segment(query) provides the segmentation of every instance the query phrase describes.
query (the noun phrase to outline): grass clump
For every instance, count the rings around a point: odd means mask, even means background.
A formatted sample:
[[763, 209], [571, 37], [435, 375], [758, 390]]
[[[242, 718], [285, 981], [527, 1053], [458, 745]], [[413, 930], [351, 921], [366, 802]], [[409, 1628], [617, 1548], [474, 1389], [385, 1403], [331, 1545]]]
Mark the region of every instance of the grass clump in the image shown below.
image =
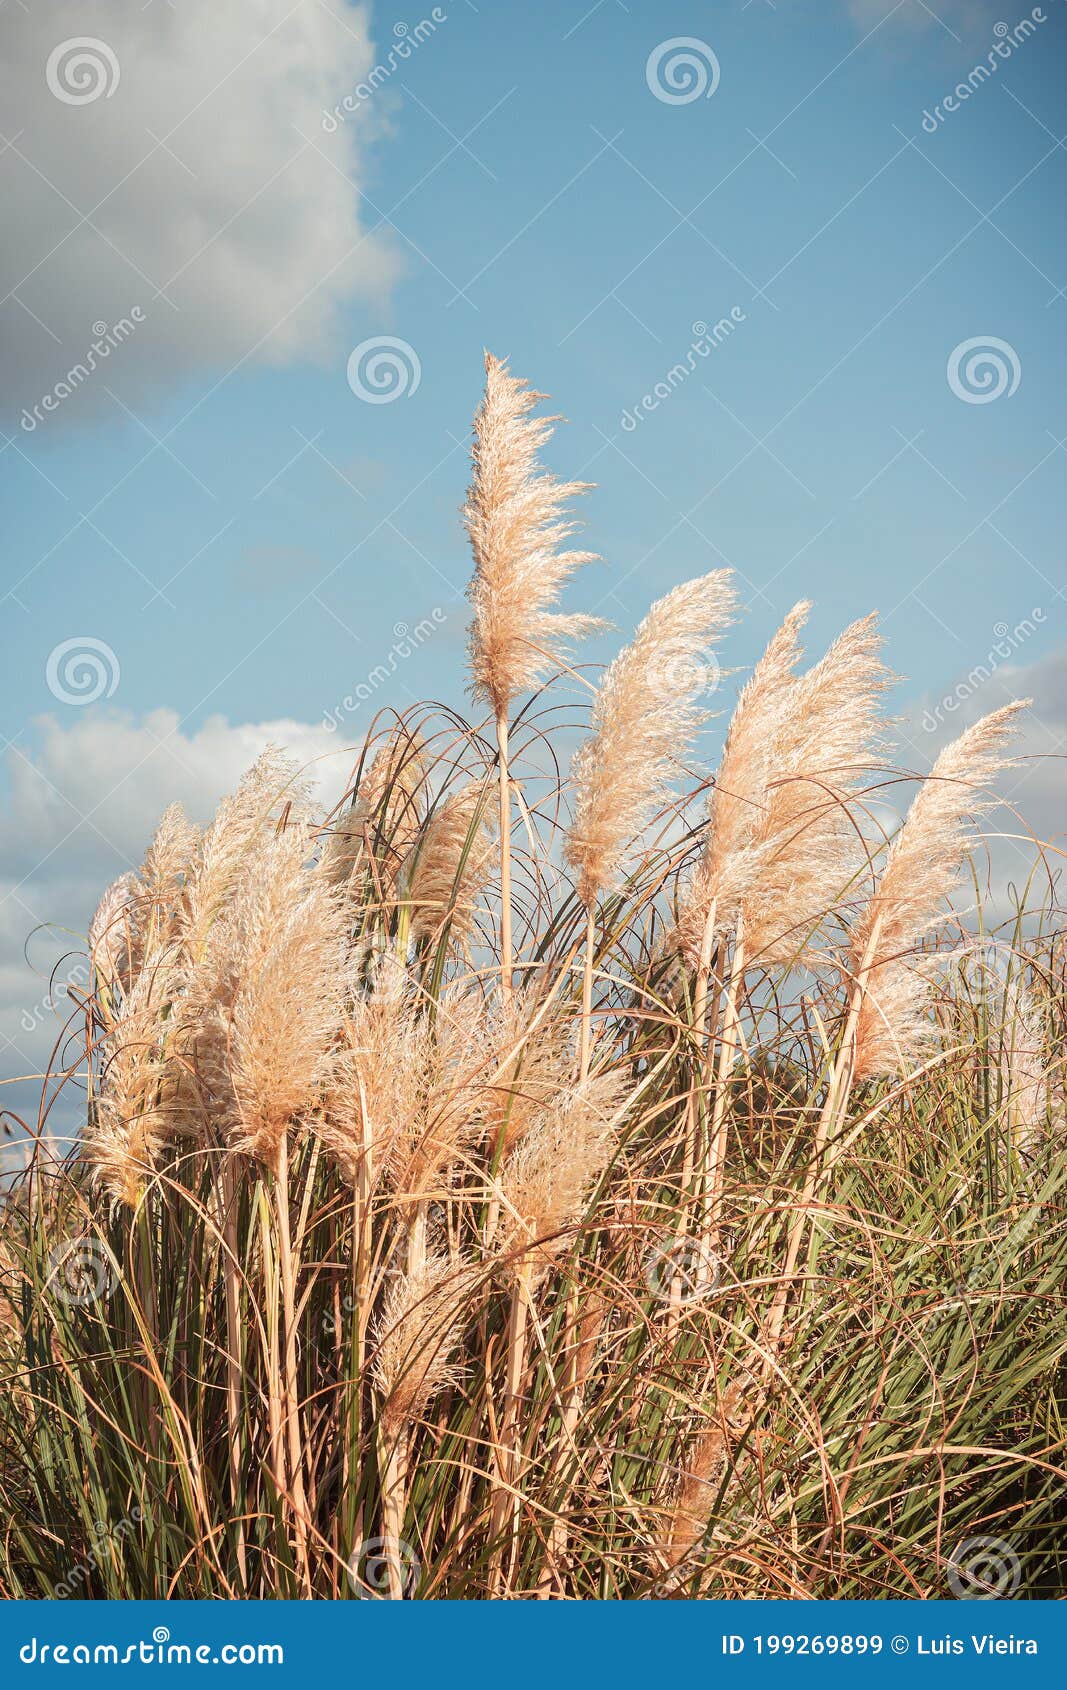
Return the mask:
[[552, 745], [570, 727], [554, 700], [565, 649], [594, 625], [555, 607], [586, 553], [568, 550], [572, 494], [538, 464], [548, 430], [527, 387], [490, 358], [466, 516], [474, 551], [472, 691], [490, 710], [481, 724], [428, 706], [374, 724], [340, 804], [322, 814], [300, 769], [268, 750], [203, 829], [168, 810], [138, 870], [106, 890], [88, 939], [91, 981], [66, 1030], [78, 1053], [45, 1083], [41, 1127], [59, 1084], [85, 1087], [85, 1130], [58, 1164], [44, 1132], [0, 1216], [0, 1591], [4, 1596], [557, 1598], [1054, 1596], [1062, 1594], [1067, 1247], [1063, 933], [1052, 901], [996, 934], [999, 973], [951, 905], [1022, 705], [994, 712], [944, 751], [892, 841], [872, 823], [875, 802], [897, 783], [881, 701], [888, 683], [873, 617], [853, 625], [804, 671], [799, 604], [741, 690], [705, 807], [687, 769], [735, 596], [725, 570], [683, 585], [658, 602], [595, 692], [590, 736], [563, 775]]

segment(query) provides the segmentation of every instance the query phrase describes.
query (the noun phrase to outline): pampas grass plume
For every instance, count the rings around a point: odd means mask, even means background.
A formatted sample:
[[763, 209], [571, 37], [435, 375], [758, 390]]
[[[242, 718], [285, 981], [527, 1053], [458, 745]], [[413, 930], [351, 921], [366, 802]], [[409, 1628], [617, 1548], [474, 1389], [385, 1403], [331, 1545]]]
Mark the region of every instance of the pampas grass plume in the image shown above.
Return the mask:
[[985, 716], [943, 749], [915, 797], [903, 824], [889, 848], [882, 876], [852, 935], [849, 966], [853, 978], [865, 968], [865, 990], [856, 1030], [855, 1079], [904, 1070], [926, 1043], [930, 1032], [923, 1012], [928, 981], [909, 959], [909, 953], [937, 922], [969, 844], [966, 818], [980, 816], [996, 804], [988, 783], [1013, 762], [1006, 747], [1017, 726], [1017, 716], [1031, 701], [1015, 701]]
[[486, 809], [487, 800], [484, 785], [472, 781], [440, 803], [427, 822], [405, 868], [403, 894], [411, 909], [411, 936], [416, 942], [434, 938], [447, 920], [452, 940], [459, 942], [471, 931], [477, 900], [488, 874], [495, 835], [495, 816]]
[[697, 702], [708, 683], [709, 642], [730, 623], [736, 600], [729, 570], [720, 570], [679, 585], [652, 606], [630, 643], [608, 667], [593, 706], [593, 733], [574, 757], [575, 813], [565, 848], [566, 861], [576, 876], [579, 896], [588, 909], [619, 874], [626, 848], [670, 794], [670, 779], [706, 714]]
[[532, 418], [530, 413], [543, 395], [533, 391], [502, 362], [487, 353], [485, 394], [475, 420], [472, 479], [464, 513], [476, 568], [469, 592], [474, 612], [469, 645], [473, 690], [501, 718], [515, 694], [532, 688], [564, 659], [564, 648], [602, 625], [592, 616], [555, 611], [562, 588], [579, 567], [593, 560], [596, 554], [566, 548], [576, 525], [563, 514], [567, 501], [588, 490], [585, 483], [563, 482], [539, 467], [538, 454], [551, 435], [554, 418]]

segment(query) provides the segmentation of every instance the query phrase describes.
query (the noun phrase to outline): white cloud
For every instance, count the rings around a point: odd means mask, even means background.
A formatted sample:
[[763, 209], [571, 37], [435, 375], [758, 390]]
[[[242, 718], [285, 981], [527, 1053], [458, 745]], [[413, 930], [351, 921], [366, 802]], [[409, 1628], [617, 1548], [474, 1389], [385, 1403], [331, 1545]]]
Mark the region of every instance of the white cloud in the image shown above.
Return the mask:
[[[89, 713], [68, 727], [49, 717], [36, 723], [33, 751], [9, 748], [4, 763], [6, 794], [0, 833], [0, 1083], [43, 1070], [71, 1004], [62, 987], [69, 978], [77, 985], [88, 923], [105, 885], [140, 859], [162, 811], [171, 802], [180, 801], [194, 819], [204, 822], [267, 743], [281, 746], [314, 776], [323, 799], [332, 805], [343, 791], [356, 759], [340, 737], [322, 726], [286, 720], [232, 726], [221, 717], [210, 718], [195, 732], [183, 732], [175, 711], [161, 708], [141, 718]], [[35, 1116], [41, 1085], [25, 1081], [17, 1085], [0, 1084], [0, 1107]], [[70, 1131], [77, 1114], [76, 1093], [68, 1088], [52, 1122], [56, 1130]]]
[[[997, 9], [995, 0], [933, 0], [930, 5], [921, 0], [846, 0], [847, 13], [864, 34], [877, 29], [876, 39], [899, 40], [901, 36], [935, 36], [950, 49], [959, 43], [987, 35], [991, 26], [1002, 14]], [[1019, 15], [1025, 15], [1028, 8], [1024, 7]]]
[[952, 683], [943, 696], [927, 695], [919, 700], [905, 725], [913, 752], [907, 753], [918, 767], [927, 768], [939, 750], [978, 718], [1015, 699], [1033, 699], [1032, 707], [1021, 717], [1016, 749], [1019, 764], [999, 777], [996, 788], [1006, 801], [991, 820], [997, 835], [990, 847], [992, 901], [1003, 913], [1012, 907], [1009, 885], [1023, 892], [1041, 846], [1045, 848], [1047, 869], [1038, 879], [1047, 895], [1049, 875], [1065, 877], [1067, 841], [1067, 663], [1061, 650], [1029, 664], [998, 662], [994, 652], [972, 674]]
[[[395, 258], [380, 236], [368, 234], [356, 186], [374, 103], [359, 107], [332, 135], [322, 129], [322, 112], [350, 94], [375, 61], [365, 12], [340, 0], [187, 0], [143, 6], [126, 0], [35, 0], [31, 9], [8, 4], [0, 15], [0, 125], [13, 146], [0, 149], [0, 193], [4, 233], [0, 263], [0, 306], [0, 368], [11, 421], [40, 403], [74, 366], [85, 363], [99, 324], [134, 323], [54, 407], [38, 412], [37, 437], [92, 409], [115, 409], [104, 384], [133, 406], [144, 393], [199, 368], [227, 367], [242, 358], [271, 362], [332, 351], [338, 306], [356, 291], [380, 295], [395, 273]], [[48, 81], [50, 55], [80, 37], [98, 44], [59, 54]]]
[[77, 839], [80, 862], [128, 865], [139, 857], [161, 811], [171, 802], [180, 801], [195, 819], [204, 820], [267, 743], [279, 744], [303, 765], [327, 755], [326, 763], [316, 764], [323, 785], [341, 786], [347, 772], [346, 754], [326, 727], [287, 720], [232, 726], [221, 716], [210, 717], [192, 734], [181, 729], [177, 712], [161, 707], [136, 720], [128, 715], [88, 713], [68, 727], [49, 716], [34, 723], [38, 741], [32, 756], [13, 748], [7, 754], [6, 770], [10, 791], [6, 814], [0, 824], [0, 874], [20, 873], [51, 878], [54, 859], [70, 860], [66, 839]]

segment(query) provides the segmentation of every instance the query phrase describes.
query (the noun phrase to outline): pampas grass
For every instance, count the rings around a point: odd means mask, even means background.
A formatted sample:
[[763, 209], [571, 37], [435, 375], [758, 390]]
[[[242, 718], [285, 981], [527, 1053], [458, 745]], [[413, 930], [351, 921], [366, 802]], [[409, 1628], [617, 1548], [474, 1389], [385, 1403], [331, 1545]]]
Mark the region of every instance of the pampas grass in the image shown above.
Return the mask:
[[777, 769], [776, 752], [786, 734], [796, 693], [794, 670], [800, 658], [799, 635], [812, 605], [803, 600], [792, 609], [739, 693], [708, 802], [708, 823], [704, 848], [687, 892], [676, 939], [696, 966], [706, 945], [705, 932], [710, 922], [712, 933], [736, 928], [746, 896], [752, 891], [762, 860], [760, 834], [765, 831], [768, 791]]
[[486, 794], [481, 784], [472, 782], [448, 798], [433, 813], [407, 863], [403, 892], [410, 911], [410, 931], [413, 942], [429, 941], [447, 924], [455, 941], [460, 942], [470, 933], [476, 909], [489, 872], [495, 818], [486, 812]]
[[942, 751], [915, 798], [903, 825], [890, 845], [878, 887], [855, 928], [849, 954], [849, 972], [860, 993], [851, 1066], [854, 1079], [902, 1071], [923, 1052], [929, 1027], [920, 1010], [924, 989], [921, 975], [914, 970], [910, 954], [920, 938], [937, 922], [967, 850], [966, 816], [979, 816], [997, 802], [989, 785], [1012, 761], [1005, 749], [1017, 725], [1015, 719], [1031, 701], [1015, 701], [982, 718]]
[[[1063, 1055], [1067, 1008], [1063, 928], [1052, 885], [998, 929], [995, 909], [977, 913], [973, 946], [1005, 944], [1006, 975], [976, 992], [957, 880], [1022, 708], [994, 712], [941, 754], [888, 849], [867, 815], [873, 791], [892, 781], [882, 698], [888, 681], [873, 619], [856, 621], [806, 670], [799, 645], [808, 605], [791, 611], [739, 694], [722, 746], [703, 715], [732, 598], [723, 571], [668, 592], [602, 678], [571, 778], [555, 777], [570, 728], [550, 690], [587, 622], [559, 609], [560, 592], [586, 555], [568, 550], [570, 486], [537, 464], [548, 433], [527, 387], [490, 359], [467, 516], [475, 560], [472, 667], [483, 723], [429, 705], [375, 723], [325, 814], [301, 771], [270, 748], [202, 827], [170, 809], [139, 864], [106, 891], [87, 939], [89, 989], [73, 993], [30, 1141], [29, 1167], [0, 1210], [0, 1593], [7, 1597], [565, 1599], [944, 1597], [954, 1549], [969, 1536], [1002, 1536], [1018, 1559], [1021, 1595], [1062, 1596], [1067, 1249]], [[85, 1125], [69, 1157], [51, 1155], [49, 1111], [78, 1094]], [[511, 947], [512, 861], [522, 946]], [[514, 797], [526, 845], [510, 838]]]
[[707, 688], [713, 660], [709, 642], [730, 623], [736, 600], [727, 569], [680, 585], [652, 606], [632, 641], [610, 665], [595, 696], [592, 713], [593, 732], [574, 757], [575, 815], [563, 849], [587, 915], [581, 1034], [580, 1077], [588, 1071], [596, 902], [619, 875], [626, 850], [670, 793], [670, 782], [705, 715], [696, 701]]
[[509, 711], [513, 699], [564, 663], [567, 646], [602, 626], [596, 617], [556, 610], [562, 589], [578, 568], [594, 559], [595, 554], [567, 548], [576, 526], [564, 513], [569, 500], [587, 490], [585, 483], [563, 482], [539, 467], [538, 454], [552, 434], [552, 420], [529, 415], [543, 396], [512, 375], [505, 364], [486, 353], [486, 391], [474, 423], [473, 474], [464, 514], [475, 566], [469, 594], [473, 609], [469, 648], [473, 695], [488, 701], [493, 713], [498, 753], [501, 896], [500, 942], [502, 995], [509, 996], [512, 986], [512, 916], [510, 878]]
[[1016, 701], [982, 718], [942, 751], [912, 803], [904, 823], [890, 845], [879, 884], [855, 926], [848, 959], [851, 993], [842, 1042], [829, 1082], [800, 1204], [790, 1231], [783, 1275], [775, 1295], [769, 1326], [772, 1348], [780, 1338], [785, 1308], [819, 1175], [820, 1160], [838, 1113], [846, 1106], [853, 1083], [876, 1075], [903, 1072], [919, 1061], [935, 1034], [929, 1020], [920, 1013], [925, 991], [924, 973], [907, 953], [937, 923], [968, 848], [966, 817], [988, 811], [995, 801], [988, 783], [1012, 761], [1005, 748], [1014, 730], [1016, 716], [1030, 701]]
[[720, 932], [736, 931], [743, 922], [749, 956], [765, 963], [787, 963], [805, 944], [816, 926], [844, 897], [863, 857], [862, 842], [850, 805], [875, 767], [885, 741], [878, 703], [891, 678], [879, 659], [880, 642], [872, 616], [849, 626], [808, 673], [797, 679], [798, 636], [810, 606], [804, 601], [791, 611], [741, 693], [712, 791], [706, 845], [680, 921], [680, 940], [695, 960], [709, 915]]
[[418, 732], [401, 730], [394, 731], [373, 756], [359, 780], [350, 804], [330, 827], [322, 859], [328, 876], [339, 885], [349, 884], [363, 861], [373, 861], [377, 886], [385, 899], [391, 897], [410, 851], [419, 839], [425, 810], [427, 770], [426, 749]]
[[736, 601], [728, 569], [677, 586], [652, 606], [632, 641], [609, 666], [593, 701], [593, 733], [574, 757], [575, 816], [564, 847], [567, 861], [576, 877], [578, 895], [587, 909], [614, 882], [621, 868], [625, 851], [669, 794], [671, 777], [682, 769], [686, 752], [705, 715], [698, 702], [713, 673], [710, 643], [730, 622]]
[[555, 418], [535, 418], [530, 414], [543, 397], [510, 372], [506, 364], [487, 353], [485, 394], [474, 424], [473, 473], [464, 514], [476, 568], [469, 592], [474, 614], [469, 642], [473, 692], [489, 704], [496, 720], [506, 715], [515, 696], [530, 689], [564, 662], [567, 647], [601, 626], [594, 617], [556, 609], [563, 588], [580, 567], [594, 560], [595, 554], [567, 547], [577, 525], [565, 514], [568, 502], [589, 489], [586, 483], [561, 481], [539, 466], [539, 454], [550, 438]]
[[707, 982], [715, 940], [734, 937], [725, 991], [712, 1120], [704, 1142], [693, 1149], [700, 1167], [704, 1235], [709, 1241], [717, 1226], [726, 1150], [726, 1087], [739, 1040], [738, 997], [746, 965], [791, 964], [847, 892], [864, 860], [858, 820], [851, 807], [883, 743], [878, 703], [889, 682], [872, 616], [849, 626], [807, 674], [796, 678], [800, 632], [810, 607], [803, 601], [791, 610], [740, 695], [711, 795], [706, 843], [678, 922], [677, 941], [696, 964], [697, 1037], [705, 1046], [703, 1092], [712, 1089], [712, 1056], [705, 1026]]
[[542, 1276], [554, 1259], [568, 1247], [568, 1231], [582, 1219], [589, 1190], [603, 1172], [613, 1148], [622, 1088], [619, 1075], [595, 1075], [558, 1093], [503, 1164], [499, 1178], [504, 1217], [502, 1249], [532, 1280]]

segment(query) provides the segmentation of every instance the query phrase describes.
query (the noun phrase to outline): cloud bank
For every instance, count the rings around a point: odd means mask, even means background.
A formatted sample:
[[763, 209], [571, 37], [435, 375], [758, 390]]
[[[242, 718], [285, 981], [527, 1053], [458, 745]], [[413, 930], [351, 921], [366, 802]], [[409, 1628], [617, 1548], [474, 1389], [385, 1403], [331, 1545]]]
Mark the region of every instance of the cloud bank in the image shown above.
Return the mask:
[[963, 41], [988, 32], [989, 26], [1002, 15], [996, 8], [995, 0], [939, 0], [932, 6], [917, 0], [846, 0], [846, 11], [863, 33], [882, 25], [898, 34], [925, 35], [932, 32], [950, 44], [954, 38]]
[[[216, 715], [194, 732], [183, 731], [176, 711], [158, 708], [141, 718], [89, 711], [68, 726], [49, 716], [36, 723], [33, 747], [10, 746], [3, 761], [5, 796], [0, 822], [0, 1108], [35, 1120], [41, 1093], [40, 1082], [23, 1077], [41, 1073], [72, 1007], [65, 985], [85, 986], [84, 936], [104, 886], [138, 862], [165, 806], [180, 801], [194, 820], [207, 821], [222, 797], [268, 743], [282, 747], [314, 776], [323, 800], [332, 805], [344, 790], [356, 760], [340, 736], [322, 726], [284, 720], [233, 725]], [[78, 1112], [76, 1091], [68, 1086], [50, 1121], [53, 1132], [74, 1131]]]
[[0, 366], [8, 422], [39, 438], [77, 418], [115, 408], [105, 385], [129, 405], [196, 371], [325, 355], [332, 346], [340, 306], [353, 295], [381, 295], [395, 274], [395, 257], [361, 209], [359, 192], [370, 107], [362, 107], [331, 135], [324, 130], [321, 115], [357, 86], [375, 61], [365, 13], [341, 0], [245, 0], [238, 6], [205, 0], [130, 5], [128, 0], [35, 0], [31, 9], [8, 4], [0, 14], [0, 139], [0, 190], [4, 235], [0, 248]]

